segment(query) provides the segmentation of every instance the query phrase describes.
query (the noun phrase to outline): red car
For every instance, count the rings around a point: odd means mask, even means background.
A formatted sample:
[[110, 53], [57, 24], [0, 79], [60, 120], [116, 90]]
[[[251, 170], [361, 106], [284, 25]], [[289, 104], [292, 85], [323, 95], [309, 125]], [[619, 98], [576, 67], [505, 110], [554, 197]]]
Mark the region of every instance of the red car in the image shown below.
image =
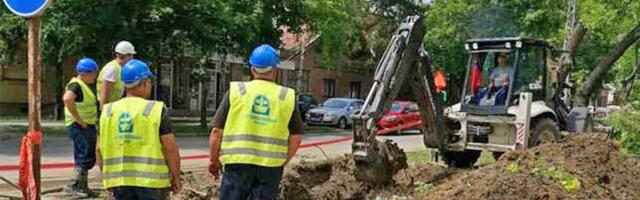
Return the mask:
[[418, 106], [415, 102], [407, 101], [395, 101], [392, 105], [388, 113], [383, 116], [380, 121], [377, 122], [377, 124], [381, 129], [378, 134], [382, 134], [394, 131], [414, 128], [418, 126], [422, 123], [419, 111]]

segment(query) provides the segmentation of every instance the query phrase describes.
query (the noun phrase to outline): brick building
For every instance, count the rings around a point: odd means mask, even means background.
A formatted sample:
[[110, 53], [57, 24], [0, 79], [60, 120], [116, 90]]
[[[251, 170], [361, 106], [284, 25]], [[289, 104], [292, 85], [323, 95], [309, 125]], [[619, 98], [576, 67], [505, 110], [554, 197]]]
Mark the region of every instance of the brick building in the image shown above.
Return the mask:
[[[319, 51], [318, 45], [321, 36], [316, 35], [302, 34], [297, 36], [287, 32], [285, 28], [283, 31], [281, 50], [281, 56], [285, 60], [291, 62], [295, 65], [295, 70], [285, 70], [281, 71], [279, 82], [282, 84], [292, 88], [296, 88], [298, 77], [298, 70], [302, 68], [302, 85], [300, 93], [310, 93], [317, 99], [321, 101], [333, 97], [347, 97], [365, 99], [373, 81], [373, 68], [363, 67], [362, 63], [351, 61], [342, 60], [338, 62], [337, 66], [326, 66]], [[306, 40], [304, 55], [302, 55], [302, 39]], [[304, 61], [301, 68], [301, 64], [301, 58]]]

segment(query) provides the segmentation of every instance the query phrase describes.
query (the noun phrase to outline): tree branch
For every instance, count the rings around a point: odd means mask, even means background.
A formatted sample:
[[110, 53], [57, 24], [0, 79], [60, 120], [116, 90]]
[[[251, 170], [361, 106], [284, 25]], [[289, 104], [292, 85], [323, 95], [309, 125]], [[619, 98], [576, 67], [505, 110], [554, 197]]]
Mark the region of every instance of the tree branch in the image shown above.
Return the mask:
[[633, 43], [639, 39], [640, 39], [640, 24], [637, 24], [628, 34], [611, 49], [609, 51], [607, 54], [599, 59], [600, 61], [595, 68], [590, 74], [585, 81], [580, 89], [578, 94], [577, 103], [584, 106], [588, 105], [590, 98], [596, 87], [600, 82], [606, 73]]

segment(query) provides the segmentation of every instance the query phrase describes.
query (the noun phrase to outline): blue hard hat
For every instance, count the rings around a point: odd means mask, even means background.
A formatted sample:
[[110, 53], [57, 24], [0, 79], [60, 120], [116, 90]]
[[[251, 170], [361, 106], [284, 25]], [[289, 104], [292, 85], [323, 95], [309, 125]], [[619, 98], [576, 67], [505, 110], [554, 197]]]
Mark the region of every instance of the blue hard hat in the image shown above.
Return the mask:
[[253, 50], [249, 59], [249, 63], [252, 67], [259, 68], [275, 67], [279, 62], [279, 56], [277, 52], [274, 48], [267, 44], [263, 44]]
[[142, 61], [135, 59], [128, 61], [123, 67], [122, 65], [121, 73], [121, 77], [122, 81], [126, 84], [133, 83], [137, 81], [144, 80], [142, 79], [153, 77], [153, 74], [149, 68], [147, 64]]
[[78, 61], [76, 65], [76, 72], [80, 73], [84, 73], [97, 72], [98, 70], [98, 66], [96, 62], [93, 59], [89, 58], [83, 58]]

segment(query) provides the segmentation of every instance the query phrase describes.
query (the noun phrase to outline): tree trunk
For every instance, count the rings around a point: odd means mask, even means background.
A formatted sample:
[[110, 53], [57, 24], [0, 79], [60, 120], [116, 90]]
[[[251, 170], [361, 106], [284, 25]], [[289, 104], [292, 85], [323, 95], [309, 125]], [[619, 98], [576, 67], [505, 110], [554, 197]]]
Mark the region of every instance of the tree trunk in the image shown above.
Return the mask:
[[588, 105], [590, 97], [606, 73], [624, 53], [632, 44], [640, 38], [640, 24], [637, 24], [628, 34], [611, 49], [609, 51], [607, 54], [599, 59], [600, 61], [595, 68], [590, 74], [585, 81], [579, 91], [577, 97], [578, 104], [584, 106]]
[[640, 43], [636, 43], [635, 47], [635, 51], [633, 63], [633, 69], [630, 75], [626, 77], [625, 78], [622, 82], [621, 85], [621, 96], [620, 100], [625, 103], [629, 95], [633, 88], [634, 83], [638, 72], [640, 68], [640, 61], [638, 56], [639, 52], [638, 51], [640, 48]]
[[54, 90], [56, 95], [54, 95], [55, 101], [56, 102], [54, 108], [55, 109], [54, 114], [54, 119], [59, 120], [64, 120], [64, 104], [62, 100], [62, 98], [66, 90], [65, 85], [66, 84], [64, 79], [63, 72], [63, 64], [61, 63], [57, 65], [56, 66], [56, 71], [57, 77], [55, 78], [57, 83], [55, 88]]
[[572, 61], [576, 51], [580, 43], [586, 32], [586, 28], [580, 23], [578, 23], [569, 37], [566, 43], [563, 47], [563, 50], [567, 51], [561, 58], [560, 62], [561, 66], [560, 76], [558, 76], [558, 81], [564, 81], [568, 75], [571, 71], [572, 65]]
[[300, 63], [299, 64], [297, 74], [296, 91], [297, 93], [301, 93], [304, 92], [303, 89], [303, 80], [304, 60], [307, 46], [306, 45], [306, 39], [304, 35], [304, 33], [301, 38], [302, 38], [301, 45]]
[[204, 81], [200, 83], [200, 109], [200, 126], [203, 128], [207, 128], [207, 103], [208, 87], [209, 83], [210, 82]]

